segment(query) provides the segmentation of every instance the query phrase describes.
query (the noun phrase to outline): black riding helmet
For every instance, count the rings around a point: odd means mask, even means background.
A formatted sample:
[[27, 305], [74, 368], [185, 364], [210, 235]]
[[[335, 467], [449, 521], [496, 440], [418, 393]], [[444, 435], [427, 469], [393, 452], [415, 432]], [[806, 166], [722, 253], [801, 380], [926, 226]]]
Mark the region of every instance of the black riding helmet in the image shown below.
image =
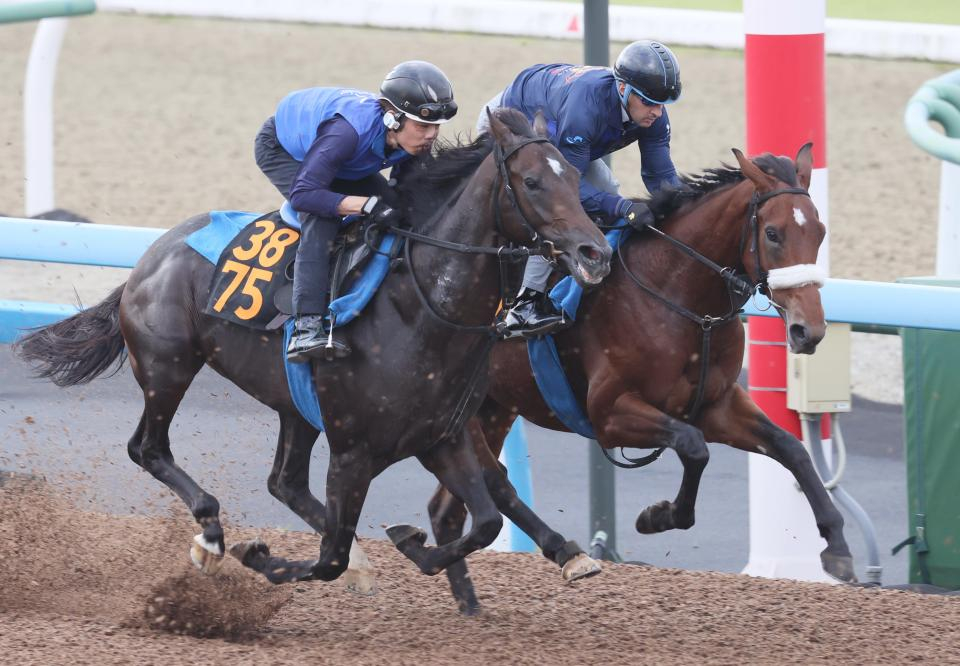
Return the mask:
[[418, 121], [433, 124], [441, 124], [450, 120], [457, 112], [457, 105], [453, 97], [452, 85], [444, 73], [433, 64], [423, 61], [406, 61], [396, 66], [386, 76], [380, 88], [380, 96], [405, 115]]
[[630, 92], [635, 92], [650, 104], [670, 104], [679, 98], [681, 91], [679, 64], [675, 56], [669, 48], [655, 41], [641, 40], [628, 45], [618, 56], [613, 70], [616, 80], [626, 84], [621, 100], [626, 107]]

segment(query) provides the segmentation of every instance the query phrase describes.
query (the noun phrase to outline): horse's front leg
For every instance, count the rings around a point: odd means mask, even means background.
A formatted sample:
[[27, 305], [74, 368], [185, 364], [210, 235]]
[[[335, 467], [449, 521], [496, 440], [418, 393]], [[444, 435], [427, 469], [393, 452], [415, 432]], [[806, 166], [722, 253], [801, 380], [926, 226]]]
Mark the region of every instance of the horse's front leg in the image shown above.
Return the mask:
[[[311, 455], [319, 432], [296, 412], [280, 412], [280, 432], [273, 467], [268, 480], [268, 488], [271, 494], [282, 502], [322, 536], [325, 532], [326, 507], [310, 491], [309, 478]], [[351, 563], [343, 577], [346, 588], [358, 594], [371, 595], [376, 593], [376, 580], [375, 573], [359, 543], [354, 539], [349, 558]]]
[[245, 565], [261, 573], [274, 583], [279, 583], [315, 579], [330, 581], [339, 577], [348, 567], [358, 521], [373, 475], [370, 457], [366, 446], [356, 446], [348, 451], [331, 454], [328, 470], [323, 538], [319, 558], [314, 561], [292, 561], [271, 555], [266, 545], [258, 540], [237, 545], [231, 548], [231, 553]]
[[499, 533], [503, 523], [502, 518], [487, 488], [483, 471], [465, 431], [461, 430], [454, 438], [433, 447], [418, 457], [423, 466], [434, 474], [440, 482], [465, 504], [472, 517], [471, 529], [467, 534], [445, 544], [434, 547], [424, 546], [427, 535], [422, 529], [409, 525], [393, 525], [387, 529], [387, 534], [399, 550], [416, 564], [424, 574], [434, 575], [473, 552], [491, 544]]
[[726, 398], [705, 411], [701, 421], [705, 435], [710, 441], [721, 442], [749, 452], [764, 454], [780, 463], [791, 472], [811, 506], [820, 534], [827, 542], [827, 547], [820, 555], [825, 572], [840, 580], [851, 582], [856, 580], [852, 557], [843, 533], [843, 518], [830, 499], [818, 475], [806, 450], [798, 439], [769, 420], [751, 399], [743, 388], [735, 385]]
[[[520, 498], [497, 459], [513, 419], [499, 413], [500, 408], [488, 401], [481, 409], [477, 416], [469, 420], [465, 428], [484, 473], [484, 481], [499, 511], [526, 533], [540, 548], [543, 555], [560, 566], [563, 579], [569, 582], [601, 573], [601, 565], [586, 555], [575, 542], [567, 540], [541, 520]], [[443, 486], [439, 485], [428, 506], [435, 537], [440, 545], [448, 543], [461, 536], [466, 516], [464, 503]], [[453, 594], [463, 615], [474, 615], [480, 610], [465, 560], [450, 565], [446, 570]]]
[[709, 459], [709, 453], [703, 435], [697, 428], [671, 417], [642, 400], [635, 394], [624, 393], [617, 398], [611, 407], [598, 416], [591, 415], [600, 444], [605, 448], [626, 447], [649, 448], [668, 447], [676, 452], [683, 466], [683, 475], [680, 487], [674, 501], [663, 500], [644, 509], [635, 520], [637, 532], [648, 534], [661, 532], [675, 528], [688, 529], [695, 523], [695, 507], [701, 475]]

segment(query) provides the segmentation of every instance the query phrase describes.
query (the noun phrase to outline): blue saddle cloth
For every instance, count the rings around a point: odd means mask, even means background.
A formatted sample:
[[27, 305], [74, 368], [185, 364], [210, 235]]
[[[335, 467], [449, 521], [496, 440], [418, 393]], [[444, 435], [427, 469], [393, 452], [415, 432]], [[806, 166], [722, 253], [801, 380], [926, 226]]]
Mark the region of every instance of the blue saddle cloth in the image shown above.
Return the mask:
[[[389, 253], [400, 240], [395, 234], [384, 234], [378, 248], [380, 252], [371, 258], [359, 278], [353, 281], [348, 291], [329, 304], [329, 312], [336, 316], [336, 326], [342, 326], [353, 320], [370, 301], [389, 271]], [[242, 229], [262, 215], [238, 211], [211, 211], [209, 224], [189, 235], [185, 240], [188, 245], [216, 266], [222, 252]], [[312, 364], [306, 363], [299, 364], [288, 362], [285, 353], [295, 323], [292, 318], [284, 324], [284, 344], [282, 350], [288, 385], [293, 401], [304, 418], [320, 431], [324, 430], [323, 421], [318, 399], [312, 377]], [[290, 226], [299, 229], [300, 223], [295, 212], [286, 201], [280, 211], [282, 219]]]
[[[578, 403], [561, 364], [554, 340], [552, 336], [543, 336], [538, 338], [528, 340], [527, 344], [529, 361], [538, 387], [547, 405], [562, 423], [571, 431], [591, 439], [596, 439], [594, 429]], [[566, 276], [558, 282], [550, 292], [550, 298], [557, 308], [563, 311], [567, 317], [575, 321], [583, 290], [571, 277]], [[614, 252], [629, 235], [631, 228], [612, 230], [605, 235]]]

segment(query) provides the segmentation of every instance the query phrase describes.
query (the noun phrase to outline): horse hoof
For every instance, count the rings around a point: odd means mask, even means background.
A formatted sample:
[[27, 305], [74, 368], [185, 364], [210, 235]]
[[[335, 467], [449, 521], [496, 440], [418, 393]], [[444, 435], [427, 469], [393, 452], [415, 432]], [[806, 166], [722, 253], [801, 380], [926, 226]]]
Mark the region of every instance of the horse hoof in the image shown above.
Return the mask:
[[255, 539], [236, 543], [229, 548], [229, 553], [238, 560], [245, 566], [249, 566], [249, 562], [251, 558], [259, 554], [269, 556], [270, 553], [268, 545], [259, 538]]
[[194, 543], [191, 547], [190, 552], [191, 558], [195, 566], [205, 575], [214, 575], [218, 573], [223, 564], [223, 550], [219, 543], [207, 541], [201, 533], [194, 536]]
[[674, 528], [673, 517], [673, 506], [671, 502], [667, 500], [663, 500], [644, 509], [639, 515], [636, 520], [635, 527], [638, 533], [645, 534], [654, 534], [669, 530]]
[[348, 568], [341, 577], [347, 590], [355, 594], [362, 596], [372, 596], [376, 595], [378, 590], [375, 576], [371, 572]]
[[349, 557], [350, 561], [347, 569], [341, 577], [347, 590], [353, 593], [364, 596], [374, 596], [377, 592], [376, 576], [365, 553], [355, 539], [351, 546]]
[[427, 535], [425, 531], [412, 525], [402, 524], [397, 524], [386, 527], [386, 533], [396, 547], [400, 548], [410, 539], [414, 539], [418, 545], [423, 546], [426, 541]]
[[825, 552], [821, 552], [821, 560], [824, 571], [833, 578], [845, 583], [857, 583], [857, 578], [854, 570], [853, 559], [850, 555], [842, 556], [835, 555]]
[[461, 615], [465, 617], [474, 617], [480, 614], [481, 609], [478, 603], [461, 603], [458, 604], [458, 609]]
[[599, 563], [582, 552], [569, 560], [562, 568], [562, 577], [564, 581], [569, 582], [593, 576], [601, 573], [602, 569]]

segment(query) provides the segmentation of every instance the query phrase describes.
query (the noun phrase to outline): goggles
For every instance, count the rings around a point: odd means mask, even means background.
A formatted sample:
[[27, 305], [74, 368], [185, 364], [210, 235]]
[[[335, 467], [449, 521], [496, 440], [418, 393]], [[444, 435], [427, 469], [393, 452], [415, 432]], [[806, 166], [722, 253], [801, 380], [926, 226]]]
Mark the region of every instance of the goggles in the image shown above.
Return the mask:
[[457, 112], [458, 107], [455, 101], [452, 100], [448, 102], [436, 103], [425, 103], [418, 106], [415, 111], [409, 112], [405, 112], [407, 116], [422, 122], [437, 124], [446, 122], [452, 118]]

